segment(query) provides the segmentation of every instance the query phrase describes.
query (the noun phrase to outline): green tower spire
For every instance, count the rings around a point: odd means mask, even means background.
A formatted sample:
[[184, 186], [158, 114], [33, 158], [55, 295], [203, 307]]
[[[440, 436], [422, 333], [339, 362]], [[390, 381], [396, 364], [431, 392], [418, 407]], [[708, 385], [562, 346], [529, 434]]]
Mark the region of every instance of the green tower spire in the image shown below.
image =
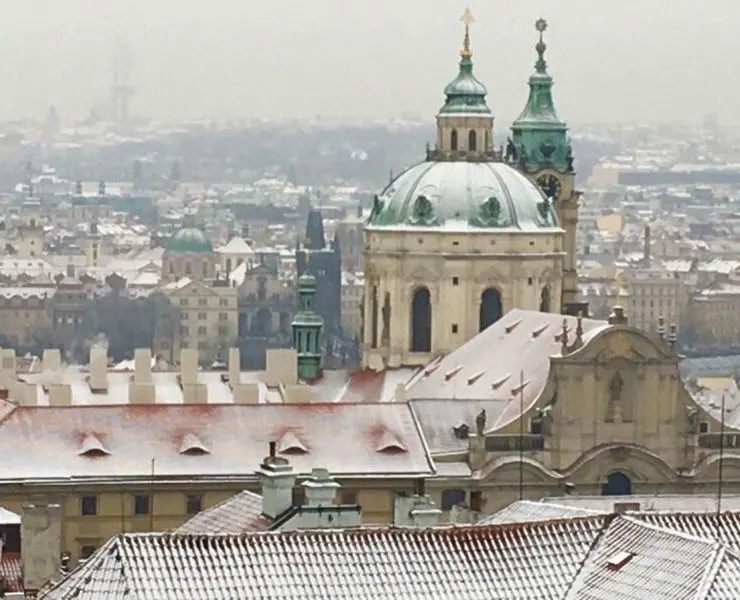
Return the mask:
[[320, 337], [324, 319], [314, 310], [316, 291], [316, 280], [314, 276], [305, 272], [298, 280], [298, 310], [291, 324], [293, 332], [294, 346], [297, 350], [298, 376], [302, 379], [310, 381], [316, 379], [321, 373], [321, 363]]
[[452, 114], [482, 114], [487, 115], [491, 112], [486, 102], [487, 89], [473, 74], [473, 67], [469, 28], [474, 21], [472, 14], [468, 7], [460, 20], [465, 26], [465, 32], [462, 49], [460, 53], [461, 58], [457, 77], [445, 87], [444, 93], [446, 98], [444, 106], [439, 111], [439, 115]]
[[553, 79], [547, 70], [547, 65], [544, 56], [547, 47], [544, 41], [544, 33], [547, 29], [547, 22], [541, 18], [535, 22], [535, 27], [539, 34], [539, 40], [535, 47], [538, 56], [535, 66], [535, 72], [529, 78], [529, 96], [523, 111], [512, 126], [512, 138], [513, 148], [506, 151], [509, 158], [515, 158], [524, 170], [536, 170], [542, 167], [549, 166], [565, 171], [572, 171], [572, 154], [567, 135], [567, 126], [557, 115], [552, 96]]

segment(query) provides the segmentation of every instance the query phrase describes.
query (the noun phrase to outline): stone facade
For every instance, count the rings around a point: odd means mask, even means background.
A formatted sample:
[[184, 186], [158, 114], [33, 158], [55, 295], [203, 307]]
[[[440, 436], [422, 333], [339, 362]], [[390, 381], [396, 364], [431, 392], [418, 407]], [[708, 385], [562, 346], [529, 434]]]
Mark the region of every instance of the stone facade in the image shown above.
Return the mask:
[[[467, 232], [463, 235], [441, 230], [419, 232], [411, 230], [381, 231], [367, 229], [365, 233], [366, 249], [363, 348], [363, 365], [372, 368], [427, 364], [432, 358], [449, 352], [460, 346], [513, 307], [550, 312], [560, 312], [563, 270], [562, 231], [538, 232]], [[426, 351], [414, 350], [414, 296], [421, 290], [428, 290], [431, 312], [430, 343]]]

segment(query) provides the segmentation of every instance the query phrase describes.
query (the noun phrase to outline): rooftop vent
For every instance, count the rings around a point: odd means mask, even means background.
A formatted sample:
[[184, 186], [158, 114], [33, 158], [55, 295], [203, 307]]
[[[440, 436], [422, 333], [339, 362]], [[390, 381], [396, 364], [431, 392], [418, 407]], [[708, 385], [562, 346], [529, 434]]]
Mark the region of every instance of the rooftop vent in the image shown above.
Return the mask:
[[485, 369], [469, 377], [467, 381], [468, 385], [471, 385], [477, 382], [486, 372], [486, 370]]
[[620, 551], [610, 556], [607, 560], [607, 567], [612, 570], [617, 571], [624, 567], [627, 563], [628, 564], [635, 555], [629, 552], [624, 551]]
[[465, 423], [461, 423], [461, 424], [453, 428], [454, 435], [456, 439], [464, 440], [469, 439], [470, 427]]
[[195, 456], [210, 454], [210, 451], [204, 443], [200, 439], [198, 436], [192, 433], [186, 433], [183, 437], [179, 449], [179, 453], [184, 455]]
[[286, 432], [280, 439], [277, 444], [277, 449], [278, 453], [283, 454], [294, 455], [307, 454], [308, 450], [306, 447], [296, 435], [291, 432]]
[[508, 334], [512, 332], [522, 321], [522, 319], [520, 319], [505, 328], [505, 333]]
[[546, 324], [536, 329], [532, 332], [532, 338], [537, 338], [548, 328], [548, 324]]
[[94, 458], [95, 457], [101, 457], [110, 455], [110, 452], [105, 447], [97, 436], [93, 434], [87, 434], [82, 441], [77, 455]]
[[445, 381], [448, 381], [454, 377], [458, 372], [462, 370], [463, 366], [459, 365], [444, 374]]
[[501, 387], [510, 379], [511, 375], [507, 373], [507, 375], [492, 383], [492, 388], [493, 390], [497, 390]]
[[394, 454], [407, 452], [406, 448], [398, 438], [388, 430], [384, 430], [375, 448], [375, 451], [386, 454]]

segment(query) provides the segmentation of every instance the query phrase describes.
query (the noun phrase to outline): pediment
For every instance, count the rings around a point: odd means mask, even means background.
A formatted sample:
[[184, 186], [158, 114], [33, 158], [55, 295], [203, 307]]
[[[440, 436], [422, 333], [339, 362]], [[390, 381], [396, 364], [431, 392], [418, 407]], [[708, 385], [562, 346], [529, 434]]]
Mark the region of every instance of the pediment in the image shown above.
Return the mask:
[[671, 358], [672, 354], [667, 348], [663, 348], [641, 331], [625, 328], [609, 329], [597, 335], [587, 342], [585, 346], [567, 357], [579, 361], [591, 361], [603, 364], [611, 363], [616, 360], [621, 360], [631, 362], [643, 362], [651, 360]]

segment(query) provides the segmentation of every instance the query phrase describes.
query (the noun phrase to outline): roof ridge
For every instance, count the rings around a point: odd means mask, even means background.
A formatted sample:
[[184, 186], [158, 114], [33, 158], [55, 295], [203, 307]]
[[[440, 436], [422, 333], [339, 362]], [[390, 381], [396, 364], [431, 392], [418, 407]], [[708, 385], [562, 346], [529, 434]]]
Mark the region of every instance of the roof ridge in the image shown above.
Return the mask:
[[[578, 581], [583, 570], [589, 559], [614, 521], [619, 516], [615, 514], [610, 514], [606, 515], [599, 515], [605, 520], [597, 535], [593, 539], [586, 553], [578, 566], [578, 568], [572, 577], [563, 595], [563, 600], [568, 600], [572, 589]], [[583, 517], [589, 519], [593, 519], [596, 517]], [[568, 520], [575, 520], [575, 517]]]

